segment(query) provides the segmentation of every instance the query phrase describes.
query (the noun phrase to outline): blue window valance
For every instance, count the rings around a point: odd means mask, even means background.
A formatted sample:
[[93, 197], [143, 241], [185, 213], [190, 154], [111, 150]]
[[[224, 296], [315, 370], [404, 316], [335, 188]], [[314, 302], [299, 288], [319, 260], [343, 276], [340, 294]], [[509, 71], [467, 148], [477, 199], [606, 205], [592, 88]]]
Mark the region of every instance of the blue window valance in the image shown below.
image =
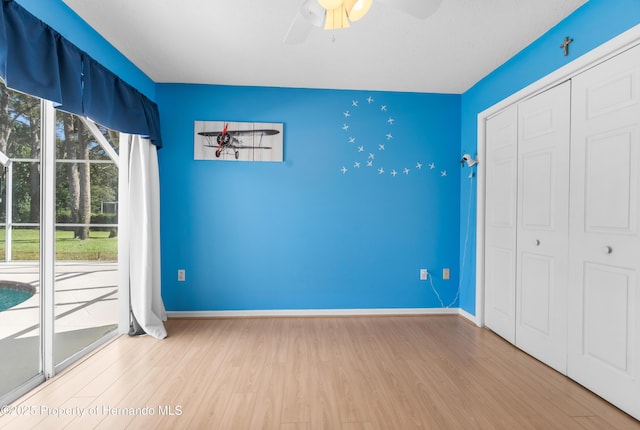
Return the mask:
[[158, 109], [156, 104], [71, 43], [50, 27], [32, 15], [12, 0], [1, 0], [0, 19], [0, 74], [8, 87], [35, 96], [53, 101], [59, 109], [87, 117], [109, 128], [123, 132], [147, 136], [159, 149], [162, 145]]

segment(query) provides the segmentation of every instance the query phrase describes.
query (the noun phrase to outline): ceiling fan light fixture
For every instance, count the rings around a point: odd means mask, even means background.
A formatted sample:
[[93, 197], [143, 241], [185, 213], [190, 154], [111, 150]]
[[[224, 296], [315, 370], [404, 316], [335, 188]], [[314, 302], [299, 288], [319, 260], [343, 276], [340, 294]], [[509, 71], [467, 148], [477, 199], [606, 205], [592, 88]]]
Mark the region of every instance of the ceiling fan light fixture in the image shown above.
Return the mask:
[[324, 29], [328, 30], [346, 28], [350, 26], [348, 17], [346, 9], [342, 6], [331, 10], [326, 10], [325, 24]]
[[[374, 0], [301, 0], [302, 4], [285, 37], [285, 43], [293, 45], [303, 43], [311, 31], [312, 27], [324, 28], [330, 30], [350, 27], [350, 22], [355, 22], [367, 14]], [[417, 18], [425, 19], [436, 12], [444, 0], [383, 0], [397, 9]]]
[[372, 4], [372, 0], [345, 0], [343, 4], [347, 11], [348, 19], [352, 22], [357, 21], [366, 15], [370, 8]]
[[317, 1], [324, 9], [328, 11], [336, 9], [343, 6], [343, 0], [317, 0]]

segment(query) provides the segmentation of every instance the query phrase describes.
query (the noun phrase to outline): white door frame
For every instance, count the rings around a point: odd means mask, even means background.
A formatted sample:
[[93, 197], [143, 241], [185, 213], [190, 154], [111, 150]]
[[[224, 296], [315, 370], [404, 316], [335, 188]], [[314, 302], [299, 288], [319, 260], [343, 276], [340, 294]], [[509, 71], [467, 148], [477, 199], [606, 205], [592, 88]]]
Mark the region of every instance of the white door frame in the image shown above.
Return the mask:
[[529, 85], [478, 114], [477, 128], [478, 176], [477, 188], [476, 237], [476, 311], [474, 321], [477, 326], [484, 327], [484, 294], [485, 288], [484, 279], [485, 213], [485, 194], [486, 180], [485, 163], [486, 157], [485, 126], [487, 119], [509, 106], [531, 97], [565, 81], [594, 66], [640, 43], [640, 24], [639, 24], [590, 51], [582, 56]]

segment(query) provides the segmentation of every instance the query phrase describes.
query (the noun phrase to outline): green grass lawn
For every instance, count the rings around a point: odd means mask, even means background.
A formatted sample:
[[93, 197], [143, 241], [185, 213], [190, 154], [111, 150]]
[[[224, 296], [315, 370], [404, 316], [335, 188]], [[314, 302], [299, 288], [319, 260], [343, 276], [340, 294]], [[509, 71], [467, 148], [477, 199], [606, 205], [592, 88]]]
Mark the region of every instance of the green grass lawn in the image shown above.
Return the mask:
[[[74, 239], [72, 231], [56, 230], [56, 260], [113, 261], [117, 260], [117, 238], [109, 238], [109, 231], [90, 231], [90, 239], [84, 240]], [[25, 229], [12, 229], [12, 260], [39, 260], [39, 230]], [[6, 240], [5, 229], [0, 229], [0, 260], [5, 260]]]

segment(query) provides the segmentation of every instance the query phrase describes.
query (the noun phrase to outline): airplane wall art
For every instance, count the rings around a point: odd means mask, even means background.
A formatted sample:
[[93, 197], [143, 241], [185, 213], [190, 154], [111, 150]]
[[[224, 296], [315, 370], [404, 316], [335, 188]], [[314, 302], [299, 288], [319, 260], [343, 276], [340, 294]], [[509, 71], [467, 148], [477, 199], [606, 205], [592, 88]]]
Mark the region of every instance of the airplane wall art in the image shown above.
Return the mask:
[[230, 122], [226, 121], [194, 121], [194, 160], [201, 160], [259, 161], [283, 162], [283, 123]]

